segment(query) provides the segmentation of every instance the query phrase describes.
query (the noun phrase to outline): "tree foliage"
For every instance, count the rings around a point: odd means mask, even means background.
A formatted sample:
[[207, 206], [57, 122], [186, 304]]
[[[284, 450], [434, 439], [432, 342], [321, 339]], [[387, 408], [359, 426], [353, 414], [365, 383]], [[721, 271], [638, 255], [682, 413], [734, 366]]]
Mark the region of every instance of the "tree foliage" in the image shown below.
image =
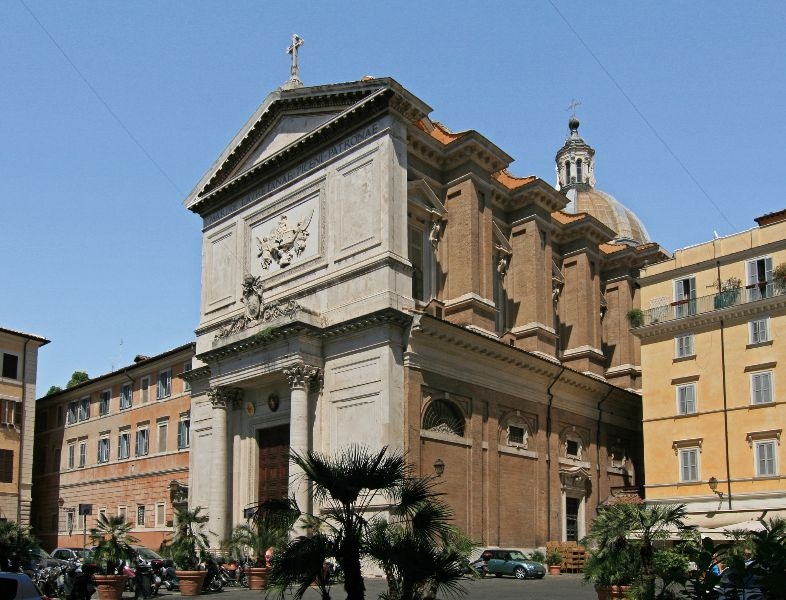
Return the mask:
[[71, 377], [66, 386], [67, 388], [71, 388], [75, 386], [85, 382], [89, 380], [89, 377], [87, 373], [83, 371], [74, 371]]
[[131, 533], [132, 525], [122, 516], [113, 516], [107, 517], [105, 513], [100, 513], [95, 528], [90, 529], [91, 542], [95, 545], [94, 558], [104, 574], [116, 574], [121, 573], [122, 561], [133, 558], [134, 552], [130, 545], [138, 541]]

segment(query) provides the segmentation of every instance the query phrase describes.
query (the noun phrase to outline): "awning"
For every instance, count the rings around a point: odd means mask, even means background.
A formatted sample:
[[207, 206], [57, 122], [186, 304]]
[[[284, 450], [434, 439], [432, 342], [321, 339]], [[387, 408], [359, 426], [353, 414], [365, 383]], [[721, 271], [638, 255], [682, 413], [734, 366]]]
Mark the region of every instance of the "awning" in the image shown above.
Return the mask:
[[763, 529], [762, 518], [766, 523], [771, 519], [777, 518], [786, 519], [786, 510], [775, 510], [758, 509], [752, 510], [716, 511], [689, 514], [684, 520], [686, 526], [694, 527], [702, 537], [709, 537], [714, 540], [727, 540], [729, 532], [737, 530], [750, 531], [759, 531]]

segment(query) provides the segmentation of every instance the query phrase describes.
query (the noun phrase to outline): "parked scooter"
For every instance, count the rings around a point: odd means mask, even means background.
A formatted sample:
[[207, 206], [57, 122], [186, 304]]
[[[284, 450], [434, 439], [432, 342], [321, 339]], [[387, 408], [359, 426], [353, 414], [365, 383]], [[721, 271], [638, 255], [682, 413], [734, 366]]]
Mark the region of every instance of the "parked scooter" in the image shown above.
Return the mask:
[[66, 600], [90, 600], [95, 591], [95, 586], [93, 576], [98, 570], [97, 565], [90, 563], [82, 564], [77, 561], [71, 561], [62, 574], [62, 586], [60, 596]]
[[167, 591], [179, 590], [179, 583], [176, 574], [173, 561], [170, 558], [163, 561], [153, 561], [152, 566], [155, 576], [158, 580], [159, 587], [163, 586]]
[[204, 568], [207, 572], [206, 576], [203, 583], [202, 590], [204, 592], [218, 592], [222, 590], [224, 585], [219, 568], [215, 560], [211, 557], [210, 557], [204, 561]]

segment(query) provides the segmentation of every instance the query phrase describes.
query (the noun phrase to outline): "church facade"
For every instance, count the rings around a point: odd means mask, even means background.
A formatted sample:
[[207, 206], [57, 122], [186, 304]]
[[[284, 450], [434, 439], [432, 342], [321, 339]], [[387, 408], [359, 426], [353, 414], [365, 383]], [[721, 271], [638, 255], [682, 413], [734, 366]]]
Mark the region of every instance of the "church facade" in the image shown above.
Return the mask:
[[192, 392], [189, 505], [207, 507], [214, 546], [243, 520], [243, 510], [266, 498], [294, 495], [302, 509], [318, 512], [306, 484], [288, 461], [290, 452], [318, 451], [329, 455], [350, 444], [403, 449], [417, 474], [438, 476], [461, 529], [480, 544], [537, 547], [551, 540], [580, 540], [600, 504], [622, 490], [637, 490], [643, 483], [639, 350], [625, 315], [640, 304], [634, 278], [640, 265], [664, 255], [631, 214], [606, 201], [594, 189], [594, 152], [578, 135], [578, 121], [571, 120], [569, 137], [557, 156], [559, 190], [535, 176], [515, 177], [506, 168], [513, 159], [477, 131], [455, 133], [429, 118], [430, 107], [390, 78], [304, 88], [293, 73], [293, 81], [269, 95], [186, 199], [185, 206], [203, 219], [202, 294], [193, 370], [185, 375]]

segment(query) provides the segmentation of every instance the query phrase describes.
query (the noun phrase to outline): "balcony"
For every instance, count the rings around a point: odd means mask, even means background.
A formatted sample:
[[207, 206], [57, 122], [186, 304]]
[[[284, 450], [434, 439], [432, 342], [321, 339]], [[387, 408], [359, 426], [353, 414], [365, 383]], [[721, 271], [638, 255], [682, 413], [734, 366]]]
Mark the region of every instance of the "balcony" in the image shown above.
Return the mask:
[[705, 296], [677, 301], [643, 310], [643, 323], [635, 326], [642, 327], [662, 323], [719, 310], [785, 294], [786, 290], [779, 286], [775, 285], [773, 281], [769, 281]]

